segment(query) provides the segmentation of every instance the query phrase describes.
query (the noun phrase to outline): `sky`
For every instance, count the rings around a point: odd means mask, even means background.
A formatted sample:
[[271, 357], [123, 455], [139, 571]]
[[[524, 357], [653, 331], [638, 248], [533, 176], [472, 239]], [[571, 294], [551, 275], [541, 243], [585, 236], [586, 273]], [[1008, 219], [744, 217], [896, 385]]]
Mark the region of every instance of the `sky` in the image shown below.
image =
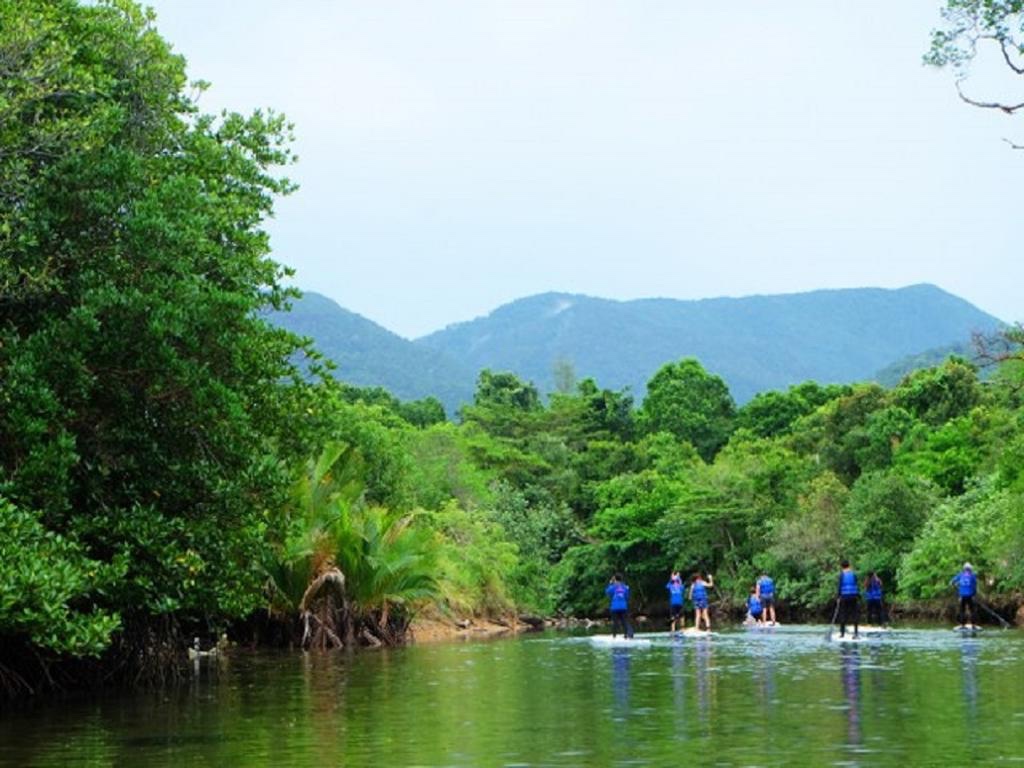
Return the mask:
[[[410, 339], [489, 312], [506, 301], [550, 290], [619, 299], [662, 297], [685, 299], [797, 292], [816, 289], [934, 283], [1006, 321], [1024, 320], [1019, 298], [1024, 279], [1018, 189], [1024, 158], [1002, 140], [1024, 141], [1024, 119], [969, 107], [956, 97], [953, 74], [921, 65], [943, 0], [740, 0], [728, 3], [645, 0], [365, 0], [361, 2], [301, 0], [156, 0], [157, 28], [189, 62], [189, 76], [213, 83], [199, 102], [204, 111], [274, 108], [295, 122], [297, 163], [286, 171], [301, 189], [279, 202], [269, 228], [276, 259], [297, 269], [296, 281]], [[978, 97], [1021, 96], [1024, 88], [980, 67], [968, 85]]]

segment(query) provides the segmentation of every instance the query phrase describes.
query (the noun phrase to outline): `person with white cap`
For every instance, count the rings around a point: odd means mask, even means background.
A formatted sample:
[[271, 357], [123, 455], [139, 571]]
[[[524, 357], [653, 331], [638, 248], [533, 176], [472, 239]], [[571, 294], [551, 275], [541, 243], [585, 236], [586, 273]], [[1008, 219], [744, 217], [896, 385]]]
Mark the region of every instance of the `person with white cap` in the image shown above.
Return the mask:
[[[957, 586], [959, 597], [959, 616], [960, 628], [977, 629], [977, 611], [974, 600], [977, 590], [977, 578], [969, 562], [965, 562], [962, 571], [951, 579], [950, 584]], [[969, 615], [970, 625], [965, 621]]]

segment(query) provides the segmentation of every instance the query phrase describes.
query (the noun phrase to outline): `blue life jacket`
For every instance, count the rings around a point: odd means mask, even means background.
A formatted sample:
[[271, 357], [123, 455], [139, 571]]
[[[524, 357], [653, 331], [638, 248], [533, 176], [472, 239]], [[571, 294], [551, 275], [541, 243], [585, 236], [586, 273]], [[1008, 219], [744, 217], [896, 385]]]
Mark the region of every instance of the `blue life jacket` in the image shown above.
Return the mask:
[[876, 577], [869, 580], [866, 587], [866, 598], [869, 600], [882, 600], [883, 586], [881, 580]]
[[976, 594], [977, 578], [973, 572], [966, 571], [962, 571], [957, 580], [960, 597], [971, 597]]
[[765, 576], [758, 580], [759, 591], [762, 598], [766, 597], [770, 598], [773, 597], [774, 591], [774, 582], [770, 577]]
[[693, 585], [692, 596], [693, 601], [706, 600], [707, 594], [704, 582], [700, 581], [695, 581]]
[[675, 606], [683, 605], [684, 599], [684, 586], [682, 582], [678, 580], [671, 580], [665, 585], [670, 595], [670, 605]]
[[606, 594], [611, 598], [610, 603], [610, 610], [614, 611], [621, 610], [628, 610], [629, 586], [620, 582], [609, 584], [606, 590]]
[[756, 595], [751, 595], [748, 599], [748, 609], [751, 614], [755, 616], [761, 614], [763, 610], [761, 602]]
[[856, 574], [851, 570], [844, 570], [840, 572], [839, 585], [839, 591], [840, 595], [845, 597], [854, 596], [859, 596], [860, 593]]

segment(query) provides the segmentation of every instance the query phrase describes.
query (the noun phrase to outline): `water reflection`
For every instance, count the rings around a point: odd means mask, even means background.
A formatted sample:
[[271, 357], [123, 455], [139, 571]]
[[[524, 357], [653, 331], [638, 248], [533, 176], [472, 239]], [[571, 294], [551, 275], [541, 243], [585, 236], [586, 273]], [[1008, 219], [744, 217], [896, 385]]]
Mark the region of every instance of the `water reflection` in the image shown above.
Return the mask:
[[685, 740], [685, 681], [686, 677], [684, 644], [677, 639], [672, 646], [671, 655], [671, 672], [673, 692], [673, 732], [677, 740]]
[[711, 717], [714, 697], [713, 656], [713, 644], [710, 638], [701, 638], [696, 641], [694, 653], [696, 665], [696, 683], [699, 721], [702, 733], [706, 736], [710, 734]]
[[768, 712], [772, 701], [776, 698], [776, 691], [774, 659], [768, 642], [761, 641], [757, 644], [754, 658], [755, 670], [755, 681], [758, 693], [759, 703], [763, 711]]
[[614, 648], [612, 654], [612, 673], [614, 705], [613, 711], [616, 720], [624, 719], [628, 715], [629, 707], [632, 654], [632, 649], [624, 648]]
[[381, 653], [315, 655], [234, 652], [227, 666], [205, 665], [196, 679], [179, 689], [83, 696], [0, 711], [0, 766], [116, 765], [121, 766], [238, 765], [280, 768], [311, 765], [464, 766], [497, 765], [674, 765], [687, 762], [729, 765], [987, 765], [1018, 760], [1024, 753], [1024, 715], [1020, 684], [1024, 670], [1024, 633], [1010, 632], [970, 639], [942, 630], [908, 630], [859, 644], [822, 644], [821, 629], [791, 628], [755, 636], [724, 631], [712, 638], [653, 637], [643, 648], [606, 648], [562, 635], [484, 644], [415, 646]]
[[978, 699], [978, 677], [977, 672], [980, 644], [975, 639], [966, 639], [961, 646], [962, 687], [966, 711], [969, 722], [972, 726], [977, 715]]
[[861, 717], [861, 661], [859, 648], [854, 645], [844, 645], [840, 650], [841, 673], [843, 690], [846, 700], [847, 726], [847, 748], [856, 751], [862, 746]]

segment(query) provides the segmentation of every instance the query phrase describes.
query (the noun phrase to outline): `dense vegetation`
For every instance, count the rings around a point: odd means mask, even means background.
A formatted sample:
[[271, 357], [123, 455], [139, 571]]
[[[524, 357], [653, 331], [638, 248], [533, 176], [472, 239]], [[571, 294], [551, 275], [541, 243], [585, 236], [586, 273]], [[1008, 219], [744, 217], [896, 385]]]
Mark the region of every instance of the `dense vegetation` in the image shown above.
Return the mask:
[[894, 388], [805, 384], [760, 394], [738, 409], [724, 381], [691, 358], [664, 365], [647, 383], [643, 403], [561, 369], [558, 392], [548, 397], [513, 374], [484, 370], [456, 425], [433, 398], [403, 403], [385, 391], [338, 384], [305, 342], [265, 321], [290, 298], [261, 226], [276, 195], [288, 194], [289, 126], [279, 114], [204, 116], [188, 93], [183, 64], [152, 28], [152, 20], [128, 0], [81, 5], [71, 0], [0, 2], [0, 565], [0, 688], [9, 694], [67, 682], [159, 676], [173, 669], [189, 638], [230, 632], [252, 639], [318, 648], [399, 642], [417, 608], [460, 614], [502, 614], [519, 609], [592, 614], [602, 609], [602, 585], [612, 569], [624, 569], [642, 608], [660, 606], [669, 568], [713, 570], [724, 601], [739, 599], [759, 569], [773, 572], [788, 605], [816, 609], [827, 600], [836, 558], [848, 554], [910, 600], [937, 597], [962, 558], [976, 562], [991, 596], [1023, 590], [1022, 547], [1024, 330], [1011, 329], [990, 349], [1002, 364], [988, 384], [961, 358], [910, 374]]
[[[68, 0], [0, 2], [0, 559], [0, 688], [15, 692], [86, 675], [162, 675], [192, 633], [210, 635], [269, 606], [290, 642], [325, 642], [314, 630], [370, 640], [400, 632], [408, 600], [434, 593], [456, 514], [438, 509], [429, 529], [413, 524], [401, 435], [380, 408], [353, 404], [345, 387], [307, 383], [320, 364], [296, 337], [265, 322], [266, 312], [286, 306], [285, 269], [270, 259], [263, 223], [276, 197], [292, 190], [279, 170], [290, 161], [289, 126], [280, 114], [201, 114], [186, 80], [184, 63], [154, 31], [151, 17], [127, 0], [82, 4]], [[329, 590], [306, 592], [320, 576], [349, 567], [342, 606], [333, 606]], [[335, 457], [311, 502], [298, 489], [325, 454]], [[404, 417], [421, 424], [437, 419], [436, 401], [402, 407]], [[477, 583], [452, 577], [469, 601]], [[314, 625], [326, 602], [331, 626]]]

